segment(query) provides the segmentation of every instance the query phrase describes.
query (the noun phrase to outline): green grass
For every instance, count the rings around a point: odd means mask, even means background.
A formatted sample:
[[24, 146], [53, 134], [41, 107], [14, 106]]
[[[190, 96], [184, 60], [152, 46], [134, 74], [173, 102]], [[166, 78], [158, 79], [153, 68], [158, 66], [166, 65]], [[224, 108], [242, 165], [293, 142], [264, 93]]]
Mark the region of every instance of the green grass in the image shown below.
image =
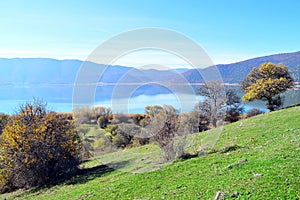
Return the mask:
[[160, 150], [154, 145], [150, 145], [105, 155], [83, 164], [83, 173], [61, 184], [49, 188], [33, 189], [25, 191], [18, 191], [0, 196], [0, 198], [15, 199], [213, 199], [217, 191], [221, 191], [223, 199], [231, 199], [233, 194], [238, 194], [237, 199], [300, 199], [300, 106], [270, 113], [237, 122], [225, 126], [215, 146], [209, 145], [210, 138], [205, 136], [216, 134], [216, 130], [212, 130], [202, 133], [192, 135], [188, 137], [187, 152], [194, 153], [200, 149], [201, 144], [208, 144], [208, 154], [200, 154], [201, 156], [186, 160], [182, 160], [163, 165], [159, 159]]

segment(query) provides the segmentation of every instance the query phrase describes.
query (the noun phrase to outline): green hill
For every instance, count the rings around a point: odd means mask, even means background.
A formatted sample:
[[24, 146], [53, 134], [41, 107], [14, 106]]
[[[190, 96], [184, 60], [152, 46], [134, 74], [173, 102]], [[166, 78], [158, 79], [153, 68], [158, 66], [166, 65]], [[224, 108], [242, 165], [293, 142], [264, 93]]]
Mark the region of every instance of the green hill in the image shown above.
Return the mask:
[[[177, 161], [169, 164], [159, 164], [159, 149], [154, 145], [150, 145], [105, 155], [99, 158], [85, 163], [81, 175], [62, 183], [49, 188], [33, 189], [26, 191], [18, 191], [0, 196], [0, 198], [15, 199], [143, 199], [213, 199], [218, 191], [222, 192], [219, 199], [237, 198], [242, 199], [300, 199], [300, 121], [300, 106], [265, 114], [224, 126], [223, 130], [215, 147], [211, 149], [207, 155], [203, 155], [189, 159]], [[195, 151], [200, 148], [201, 141], [205, 134], [213, 134], [215, 130], [189, 136], [189, 147], [186, 151]]]

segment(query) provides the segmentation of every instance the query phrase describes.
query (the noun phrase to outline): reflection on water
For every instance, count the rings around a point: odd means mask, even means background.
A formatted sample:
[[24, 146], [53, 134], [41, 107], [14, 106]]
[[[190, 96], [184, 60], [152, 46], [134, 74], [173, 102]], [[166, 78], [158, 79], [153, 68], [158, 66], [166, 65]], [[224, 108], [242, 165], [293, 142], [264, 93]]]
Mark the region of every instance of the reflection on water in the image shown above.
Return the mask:
[[[59, 112], [72, 112], [72, 86], [64, 87], [59, 87], [47, 88], [43, 87], [37, 88], [20, 88], [0, 87], [0, 112], [14, 114], [17, 110], [19, 105], [27, 101], [31, 101], [33, 97], [37, 97], [47, 102], [50, 109]], [[100, 105], [106, 107], [111, 107], [114, 113], [144, 113], [144, 108], [148, 105], [165, 105], [163, 104], [171, 105], [177, 109], [180, 113], [184, 112], [191, 111], [199, 100], [203, 99], [202, 97], [189, 94], [179, 94], [175, 95], [171, 94], [162, 94], [158, 95], [141, 95], [132, 97], [129, 99], [114, 99], [112, 100], [108, 99], [102, 100], [96, 99], [95, 104], [90, 106]], [[300, 90], [291, 90], [284, 93], [284, 107], [300, 103]], [[245, 103], [245, 111], [255, 107], [259, 108], [265, 111], [265, 102], [259, 101]]]

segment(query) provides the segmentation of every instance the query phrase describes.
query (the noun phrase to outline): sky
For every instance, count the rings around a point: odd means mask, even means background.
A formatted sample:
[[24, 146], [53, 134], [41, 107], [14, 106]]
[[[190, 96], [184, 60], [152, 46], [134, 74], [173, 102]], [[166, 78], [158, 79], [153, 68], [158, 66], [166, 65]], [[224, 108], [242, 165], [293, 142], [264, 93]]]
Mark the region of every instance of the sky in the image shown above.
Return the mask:
[[[300, 0], [243, 0], [191, 0], [187, 1], [179, 0], [112, 0], [108, 1], [98, 0], [25, 0], [9, 0], [0, 2], [0, 57], [6, 58], [21, 57], [40, 57], [60, 59], [74, 59], [85, 60], [94, 49], [113, 36], [135, 29], [149, 27], [154, 27], [176, 31], [190, 38], [199, 44], [212, 59], [215, 64], [231, 63], [255, 57], [279, 53], [300, 51], [300, 20]], [[133, 56], [127, 59], [121, 59], [117, 64], [132, 65], [140, 65]], [[179, 61], [177, 65], [183, 65]]]

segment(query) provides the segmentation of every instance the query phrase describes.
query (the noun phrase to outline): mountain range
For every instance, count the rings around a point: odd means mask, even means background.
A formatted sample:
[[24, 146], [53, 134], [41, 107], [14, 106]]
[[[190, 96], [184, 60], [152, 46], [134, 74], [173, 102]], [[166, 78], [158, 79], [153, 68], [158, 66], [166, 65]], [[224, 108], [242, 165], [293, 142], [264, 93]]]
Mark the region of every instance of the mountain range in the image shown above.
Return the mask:
[[[262, 63], [267, 62], [282, 63], [289, 67], [295, 81], [300, 82], [300, 50], [299, 52], [278, 54], [255, 58], [240, 62], [229, 64], [222, 64], [198, 70], [185, 68], [165, 70], [150, 69], [144, 70], [123, 66], [109, 66], [99, 79], [100, 86], [97, 87], [97, 94], [101, 94], [101, 98], [110, 99], [116, 85], [121, 84], [130, 84], [135, 83], [141, 85], [132, 96], [162, 94], [169, 93], [168, 88], [164, 87], [163, 84], [186, 83], [203, 83], [203, 79], [200, 74], [206, 74], [213, 73], [217, 69], [220, 73], [225, 83], [240, 83], [253, 67], [257, 67]], [[65, 99], [69, 101], [72, 98], [73, 86], [76, 80], [77, 74], [81, 66], [85, 62], [78, 60], [58, 60], [46, 58], [0, 58], [0, 99], [30, 99], [33, 97], [40, 97], [49, 101], [61, 101]], [[105, 67], [101, 64], [89, 63], [98, 67]], [[124, 89], [124, 93], [128, 92]]]
[[[277, 54], [266, 56], [254, 58], [247, 60], [230, 64], [221, 64], [203, 69], [204, 72], [216, 70], [217, 68], [220, 73], [224, 83], [238, 83], [242, 81], [247, 75], [253, 67], [259, 67], [260, 64], [267, 62], [272, 62], [276, 64], [282, 63], [286, 65], [289, 69], [295, 81], [300, 82], [300, 51], [297, 52]], [[192, 69], [182, 73], [189, 82], [203, 82], [203, 80], [200, 76], [198, 70]]]

